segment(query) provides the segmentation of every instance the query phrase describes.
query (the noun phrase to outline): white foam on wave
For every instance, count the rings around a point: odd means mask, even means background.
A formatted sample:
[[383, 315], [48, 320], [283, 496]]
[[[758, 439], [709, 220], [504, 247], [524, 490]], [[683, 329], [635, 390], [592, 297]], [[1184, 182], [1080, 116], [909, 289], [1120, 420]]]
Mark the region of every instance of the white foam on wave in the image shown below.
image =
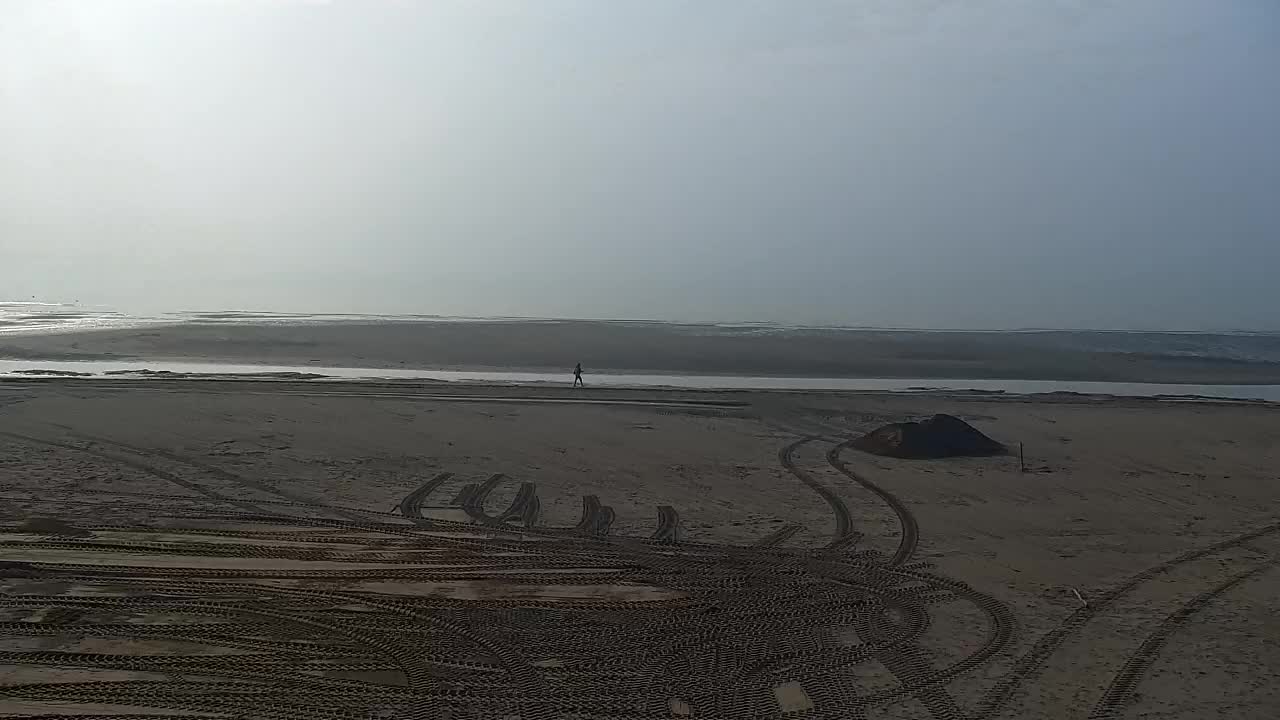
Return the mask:
[[0, 335], [45, 334], [111, 329], [127, 329], [155, 323], [157, 319], [133, 316], [106, 308], [82, 305], [24, 301], [0, 301]]

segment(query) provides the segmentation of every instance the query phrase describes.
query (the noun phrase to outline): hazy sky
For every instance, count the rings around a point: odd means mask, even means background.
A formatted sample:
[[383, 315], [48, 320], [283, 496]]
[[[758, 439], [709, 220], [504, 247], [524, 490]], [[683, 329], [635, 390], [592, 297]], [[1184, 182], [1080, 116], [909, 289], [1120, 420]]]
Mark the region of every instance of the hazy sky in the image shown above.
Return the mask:
[[0, 0], [0, 299], [78, 300], [146, 311], [213, 308], [690, 319], [737, 319], [939, 327], [1280, 327], [1280, 4], [1273, 0], [552, 0]]

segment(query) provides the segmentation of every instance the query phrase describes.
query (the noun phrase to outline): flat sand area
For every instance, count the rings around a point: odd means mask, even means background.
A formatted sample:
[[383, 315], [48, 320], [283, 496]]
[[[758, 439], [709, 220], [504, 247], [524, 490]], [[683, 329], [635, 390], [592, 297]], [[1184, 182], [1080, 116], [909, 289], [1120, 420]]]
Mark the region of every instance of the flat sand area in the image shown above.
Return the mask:
[[[257, 381], [111, 381], [0, 381], [0, 714], [281, 718], [769, 718], [1273, 718], [1280, 715], [1280, 568], [1280, 406], [1085, 398], [619, 390]], [[955, 415], [1026, 456], [920, 461], [872, 457], [844, 445], [855, 432], [942, 412]]]

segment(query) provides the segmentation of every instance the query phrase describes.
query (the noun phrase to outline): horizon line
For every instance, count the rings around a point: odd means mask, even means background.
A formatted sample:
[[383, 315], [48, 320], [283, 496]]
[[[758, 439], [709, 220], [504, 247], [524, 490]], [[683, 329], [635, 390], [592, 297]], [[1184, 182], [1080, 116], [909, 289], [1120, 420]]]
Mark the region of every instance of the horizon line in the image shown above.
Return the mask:
[[[459, 315], [428, 313], [306, 312], [222, 308], [217, 309], [169, 311], [152, 317], [134, 316], [139, 320], [222, 314], [233, 315], [253, 315], [304, 318], [342, 317], [363, 318], [473, 321], [632, 323], [662, 325], [713, 326], [754, 326], [790, 329], [957, 333], [1034, 333], [1067, 332], [1174, 334], [1240, 334], [1271, 335], [1280, 334], [1280, 329], [1221, 328], [1209, 329], [1112, 327], [1061, 327], [1039, 326], [1011, 327], [958, 327], [954, 328], [900, 325], [866, 325], [827, 323], [811, 323], [765, 320], [679, 320], [635, 317], [573, 317], [506, 315]], [[86, 310], [97, 308], [100, 312], [127, 315], [104, 305], [26, 300], [0, 300], [0, 306], [37, 307], [62, 307]]]

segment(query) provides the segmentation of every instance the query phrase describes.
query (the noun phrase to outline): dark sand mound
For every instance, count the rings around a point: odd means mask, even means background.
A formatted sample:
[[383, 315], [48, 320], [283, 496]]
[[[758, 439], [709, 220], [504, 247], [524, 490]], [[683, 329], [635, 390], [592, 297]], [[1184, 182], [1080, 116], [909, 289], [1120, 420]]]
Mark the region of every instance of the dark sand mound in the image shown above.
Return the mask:
[[29, 369], [25, 370], [21, 370], [11, 371], [15, 374], [35, 376], [52, 376], [75, 377], [88, 377], [93, 375], [91, 373], [63, 370], [35, 369]]
[[1003, 454], [1007, 451], [1005, 447], [958, 418], [948, 415], [940, 414], [920, 422], [891, 423], [854, 440], [851, 445], [866, 452], [891, 457], [915, 459], [938, 458], [960, 456], [986, 456]]
[[18, 532], [34, 534], [70, 537], [87, 537], [93, 534], [88, 531], [77, 527], [57, 518], [35, 517], [26, 520], [16, 528]]

